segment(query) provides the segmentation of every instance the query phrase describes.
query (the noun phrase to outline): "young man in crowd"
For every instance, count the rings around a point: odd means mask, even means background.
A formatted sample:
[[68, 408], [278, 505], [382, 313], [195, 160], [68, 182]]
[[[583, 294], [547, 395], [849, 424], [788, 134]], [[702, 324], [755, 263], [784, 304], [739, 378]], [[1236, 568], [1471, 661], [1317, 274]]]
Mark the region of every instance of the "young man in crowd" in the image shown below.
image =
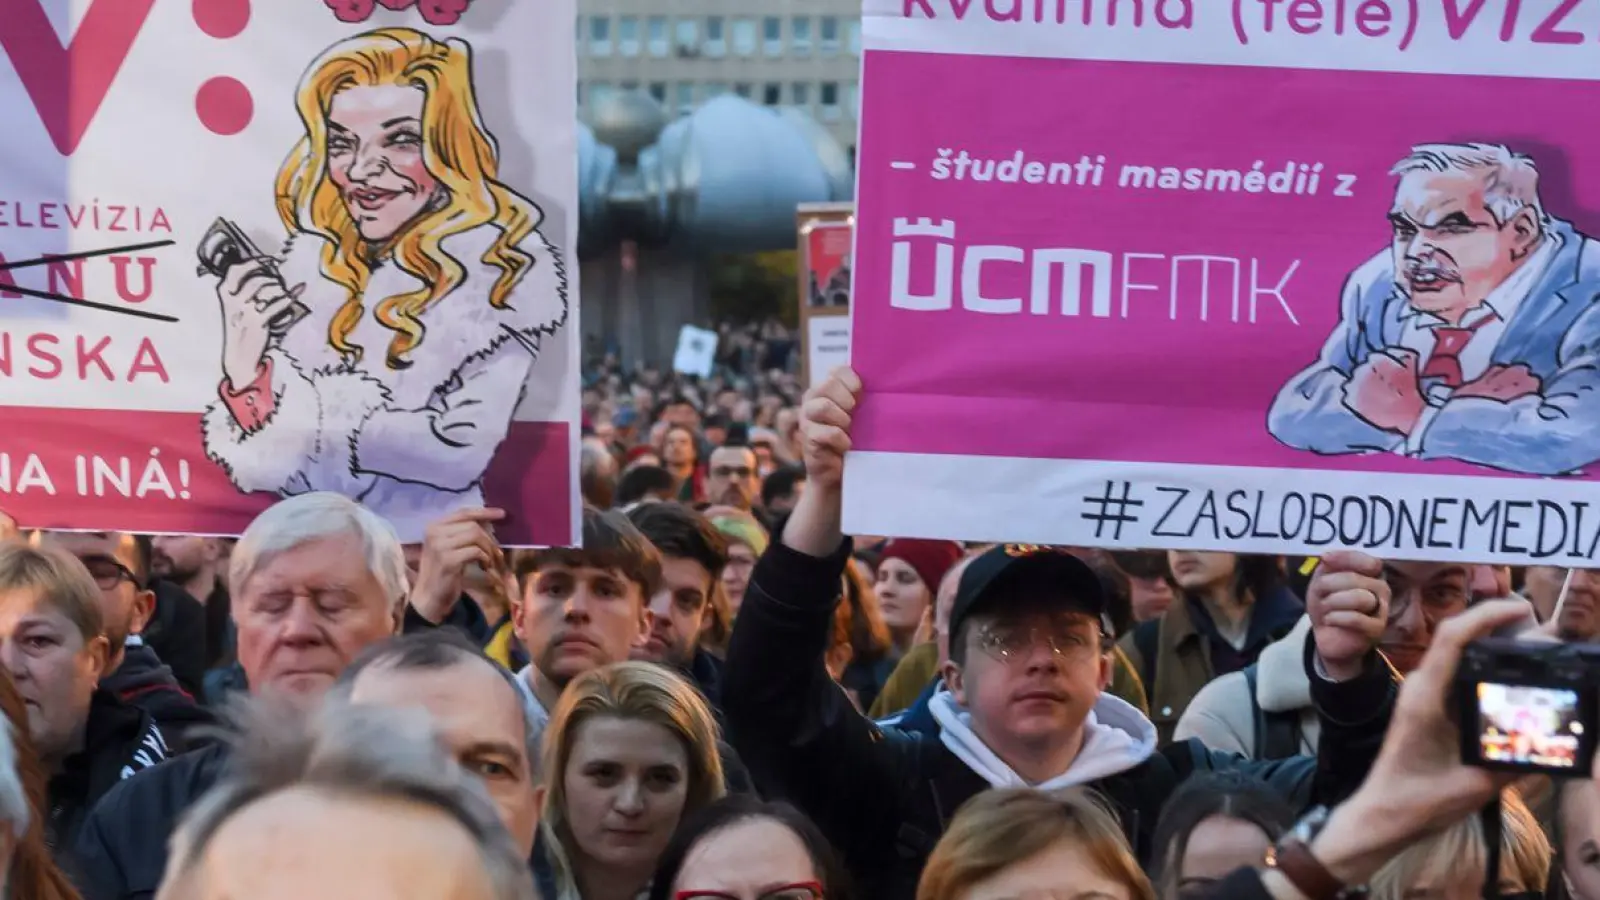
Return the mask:
[[769, 516], [787, 515], [791, 513], [806, 485], [805, 474], [802, 469], [792, 466], [785, 466], [775, 470], [764, 478], [761, 489], [761, 505]]
[[629, 659], [634, 648], [642, 648], [651, 629], [649, 602], [662, 582], [661, 555], [622, 512], [584, 508], [580, 547], [521, 551], [512, 562], [521, 597], [515, 607], [516, 632], [532, 662], [518, 673], [518, 682], [535, 720], [543, 725], [569, 681], [594, 668]]
[[151, 541], [151, 577], [154, 585], [166, 584], [180, 588], [204, 607], [204, 666], [208, 673], [231, 660], [234, 644], [230, 613], [230, 603], [225, 584], [226, 548], [229, 542], [225, 539], [184, 535], [157, 535]]
[[748, 446], [720, 446], [711, 453], [707, 470], [707, 500], [714, 506], [725, 506], [751, 513], [760, 495], [760, 480], [757, 471], [757, 461], [754, 453]]
[[1137, 854], [1149, 861], [1155, 819], [1174, 788], [1193, 771], [1241, 768], [1266, 780], [1298, 807], [1337, 802], [1360, 785], [1382, 738], [1381, 726], [1396, 689], [1390, 671], [1367, 660], [1368, 641], [1382, 631], [1383, 599], [1372, 593], [1339, 592], [1312, 609], [1314, 640], [1308, 643], [1306, 665], [1319, 668], [1313, 696], [1326, 715], [1321, 758], [1262, 764], [1211, 753], [1194, 741], [1157, 750], [1154, 725], [1129, 705], [1101, 692], [1110, 675], [1108, 611], [1102, 582], [1086, 564], [1065, 552], [1000, 545], [968, 564], [950, 614], [950, 661], [943, 666], [947, 690], [933, 705], [938, 734], [912, 734], [879, 728], [858, 713], [828, 676], [824, 660], [839, 580], [852, 548], [841, 532], [841, 471], [861, 382], [844, 369], [811, 391], [803, 408], [802, 445], [810, 484], [783, 534], [758, 564], [729, 651], [723, 698], [729, 733], [764, 793], [791, 801], [813, 818], [867, 883], [867, 895], [888, 900], [914, 898], [919, 872], [951, 813], [973, 795], [992, 786], [1089, 787], [1117, 810]]
[[[517, 633], [533, 661], [516, 676], [532, 721], [542, 730], [567, 684], [587, 671], [630, 659], [645, 648], [652, 633], [651, 601], [663, 585], [662, 555], [623, 512], [584, 509], [581, 547], [519, 551], [513, 564], [521, 590], [515, 613]], [[725, 778], [730, 791], [749, 791], [749, 776], [730, 746], [721, 745]]]
[[653, 619], [647, 643], [633, 652], [633, 657], [668, 665], [681, 671], [702, 691], [714, 710], [720, 710], [722, 662], [703, 647], [701, 639], [721, 587], [722, 572], [728, 561], [727, 542], [703, 515], [679, 503], [652, 503], [636, 506], [627, 513], [629, 519], [660, 553], [662, 579], [648, 603]]

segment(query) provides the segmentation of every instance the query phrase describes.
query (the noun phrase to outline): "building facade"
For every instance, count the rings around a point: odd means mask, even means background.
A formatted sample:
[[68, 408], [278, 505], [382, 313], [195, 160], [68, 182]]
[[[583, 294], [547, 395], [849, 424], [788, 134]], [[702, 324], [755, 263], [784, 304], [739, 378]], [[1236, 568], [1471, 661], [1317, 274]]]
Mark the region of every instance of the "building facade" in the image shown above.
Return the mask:
[[580, 0], [576, 37], [580, 72], [578, 103], [580, 110], [608, 91], [645, 90], [674, 114], [685, 114], [712, 97], [732, 92], [764, 106], [794, 106], [808, 111], [854, 154], [857, 138], [861, 39], [860, 0]]

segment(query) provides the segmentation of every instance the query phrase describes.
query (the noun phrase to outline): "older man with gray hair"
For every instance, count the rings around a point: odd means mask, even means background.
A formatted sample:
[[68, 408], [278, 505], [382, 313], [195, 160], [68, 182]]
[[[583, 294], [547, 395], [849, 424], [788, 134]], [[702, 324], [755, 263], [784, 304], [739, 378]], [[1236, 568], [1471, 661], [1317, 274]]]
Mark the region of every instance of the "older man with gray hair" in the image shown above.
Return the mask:
[[[391, 525], [374, 513], [342, 495], [319, 492], [297, 495], [269, 507], [251, 523], [232, 552], [227, 573], [240, 662], [252, 694], [274, 694], [301, 705], [314, 706], [356, 656], [368, 647], [399, 633], [407, 607], [408, 584], [403, 549]], [[96, 806], [80, 833], [75, 852], [87, 900], [151, 897], [159, 884], [167, 855], [167, 841], [182, 813], [220, 777], [232, 750], [222, 743], [183, 755], [119, 785]]]
[[342, 900], [349, 897], [425, 897], [437, 900], [531, 900], [536, 896], [527, 862], [497, 817], [481, 782], [462, 769], [443, 746], [428, 717], [396, 709], [331, 702], [315, 713], [265, 705], [242, 709], [229, 774], [194, 805], [174, 839], [174, 851], [158, 900], [226, 900], [237, 897], [293, 897], [302, 900]]
[[1288, 380], [1269, 412], [1268, 430], [1285, 445], [1326, 455], [1389, 451], [1425, 459], [1453, 459], [1516, 472], [1551, 476], [1569, 473], [1600, 459], [1600, 305], [1600, 247], [1571, 224], [1549, 216], [1540, 195], [1540, 176], [1535, 159], [1499, 144], [1469, 143], [1419, 145], [1391, 170], [1399, 178], [1389, 215], [1390, 245], [1351, 273], [1344, 286], [1339, 320], [1316, 362]]

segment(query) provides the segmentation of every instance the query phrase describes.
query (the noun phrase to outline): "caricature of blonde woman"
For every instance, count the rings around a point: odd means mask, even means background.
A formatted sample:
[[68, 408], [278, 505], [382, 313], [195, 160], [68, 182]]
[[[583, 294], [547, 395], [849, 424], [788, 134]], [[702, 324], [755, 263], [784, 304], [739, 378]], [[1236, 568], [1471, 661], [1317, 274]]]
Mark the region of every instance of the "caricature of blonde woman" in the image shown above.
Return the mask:
[[[505, 436], [541, 342], [566, 321], [565, 272], [556, 251], [538, 231], [541, 211], [498, 180], [498, 151], [480, 116], [473, 88], [468, 45], [399, 27], [362, 34], [335, 45], [309, 68], [296, 99], [305, 132], [280, 171], [276, 186], [277, 209], [290, 238], [281, 258], [248, 260], [228, 268], [217, 289], [224, 316], [223, 381], [202, 423], [207, 451], [241, 490], [289, 494], [330, 489], [359, 499], [390, 519], [405, 539], [418, 540], [424, 523], [456, 507], [481, 504], [481, 476]], [[286, 329], [274, 326], [291, 307], [303, 314]]]

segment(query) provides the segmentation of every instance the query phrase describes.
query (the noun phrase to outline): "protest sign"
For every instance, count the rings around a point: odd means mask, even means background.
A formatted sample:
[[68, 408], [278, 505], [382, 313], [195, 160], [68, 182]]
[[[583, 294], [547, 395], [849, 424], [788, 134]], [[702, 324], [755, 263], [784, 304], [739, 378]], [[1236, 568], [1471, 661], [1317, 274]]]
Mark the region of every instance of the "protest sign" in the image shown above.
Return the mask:
[[847, 471], [847, 527], [862, 533], [1093, 545], [1306, 553], [1350, 545], [1395, 559], [1583, 563], [1600, 543], [1600, 227], [1600, 149], [1584, 111], [1600, 98], [1600, 8], [1594, 4], [1431, 0], [1169, 0], [1123, 3], [992, 0], [868, 0], [851, 356], [866, 385]]
[[797, 211], [802, 355], [802, 376], [807, 385], [826, 376], [830, 370], [849, 361], [851, 257], [854, 234], [854, 206], [848, 203], [801, 204]]
[[345, 492], [390, 520], [405, 540], [419, 540], [426, 522], [458, 507], [488, 503], [510, 511], [496, 533], [507, 544], [569, 544], [576, 536], [577, 360], [575, 60], [573, 0], [520, 3], [491, 0], [9, 0], [0, 22], [0, 108], [10, 111], [0, 170], [0, 506], [26, 527], [235, 534], [276, 497], [316, 490]]
[[716, 332], [685, 324], [681, 329], [674, 357], [673, 368], [675, 372], [703, 377], [709, 377], [714, 366], [716, 353], [719, 342], [719, 336]]

